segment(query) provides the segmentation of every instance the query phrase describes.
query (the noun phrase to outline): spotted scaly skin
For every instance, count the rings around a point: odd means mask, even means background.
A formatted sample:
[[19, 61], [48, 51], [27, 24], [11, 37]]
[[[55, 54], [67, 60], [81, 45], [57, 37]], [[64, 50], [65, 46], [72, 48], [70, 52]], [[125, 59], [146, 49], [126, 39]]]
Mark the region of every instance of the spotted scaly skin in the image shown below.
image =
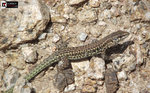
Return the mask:
[[[46, 68], [53, 64], [54, 63], [58, 62], [59, 60], [60, 62], [63, 57], [67, 57], [67, 59], [71, 61], [76, 60], [78, 60], [86, 58], [97, 55], [102, 54], [104, 54], [107, 48], [109, 48], [116, 45], [121, 41], [125, 39], [127, 36], [128, 38], [129, 33], [127, 32], [122, 31], [118, 31], [113, 33], [112, 33], [109, 35], [98, 41], [93, 42], [90, 44], [84, 46], [74, 47], [68, 47], [64, 49], [59, 50], [55, 52], [47, 58], [40, 64], [35, 68], [26, 76], [25, 77], [25, 78], [27, 82], [29, 81], [37, 75]], [[5, 92], [3, 93], [12, 93], [14, 87], [11, 88]]]

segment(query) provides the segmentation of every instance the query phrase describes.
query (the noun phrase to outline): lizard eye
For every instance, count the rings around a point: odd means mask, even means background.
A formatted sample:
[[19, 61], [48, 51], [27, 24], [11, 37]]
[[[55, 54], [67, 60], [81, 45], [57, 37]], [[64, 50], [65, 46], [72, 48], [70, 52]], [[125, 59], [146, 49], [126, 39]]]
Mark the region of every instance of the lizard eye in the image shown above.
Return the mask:
[[114, 38], [113, 41], [116, 41], [114, 42], [118, 41], [118, 38]]

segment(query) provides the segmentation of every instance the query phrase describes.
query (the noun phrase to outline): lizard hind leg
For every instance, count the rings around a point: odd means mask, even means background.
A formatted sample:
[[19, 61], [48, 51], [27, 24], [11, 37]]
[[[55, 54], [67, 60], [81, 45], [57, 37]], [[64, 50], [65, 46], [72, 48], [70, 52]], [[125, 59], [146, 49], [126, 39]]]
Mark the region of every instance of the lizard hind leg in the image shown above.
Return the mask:
[[68, 68], [71, 68], [71, 64], [68, 59], [67, 57], [62, 57], [60, 62], [58, 63], [57, 67], [57, 71], [60, 72]]
[[70, 84], [74, 83], [74, 76], [75, 76], [72, 70], [73, 69], [66, 69], [62, 71], [57, 73], [54, 77], [54, 79], [53, 83], [55, 87], [61, 91], [63, 91], [65, 87], [69, 85]]
[[74, 81], [74, 72], [72, 71], [71, 64], [67, 58], [68, 57], [63, 57], [61, 61], [60, 61], [56, 67], [57, 67], [57, 73], [54, 77], [54, 79], [53, 83], [55, 87], [61, 91], [63, 91], [64, 88], [70, 84], [72, 84]]

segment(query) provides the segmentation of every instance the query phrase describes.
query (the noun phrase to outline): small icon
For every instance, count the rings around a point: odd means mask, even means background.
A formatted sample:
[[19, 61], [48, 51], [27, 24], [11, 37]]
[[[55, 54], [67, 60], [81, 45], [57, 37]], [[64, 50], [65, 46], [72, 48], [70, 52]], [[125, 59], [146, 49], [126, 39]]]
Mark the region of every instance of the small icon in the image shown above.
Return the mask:
[[1, 1], [1, 8], [6, 8], [7, 6], [7, 2], [5, 1]]
[[18, 8], [18, 1], [1, 1], [1, 8]]

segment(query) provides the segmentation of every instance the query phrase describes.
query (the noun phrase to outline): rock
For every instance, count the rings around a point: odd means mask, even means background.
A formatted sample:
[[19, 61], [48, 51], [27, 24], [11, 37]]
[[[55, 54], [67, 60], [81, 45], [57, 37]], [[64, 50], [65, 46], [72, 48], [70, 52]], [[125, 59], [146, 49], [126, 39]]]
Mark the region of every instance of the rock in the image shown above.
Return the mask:
[[89, 1], [87, 0], [70, 0], [69, 3], [69, 5], [72, 5], [70, 6], [74, 5], [78, 5], [86, 1]]
[[77, 62], [71, 63], [74, 71], [72, 72], [76, 72], [74, 73], [79, 72], [79, 70], [83, 71], [87, 71], [87, 70], [89, 67], [89, 61], [83, 61], [81, 62]]
[[106, 9], [106, 10], [103, 11], [102, 16], [104, 16], [106, 18], [111, 18], [112, 16], [112, 15], [111, 11]]
[[87, 85], [88, 85], [92, 86], [96, 84], [96, 81], [88, 78], [86, 79], [85, 80], [84, 84]]
[[[3, 53], [1, 51], [0, 54], [0, 86], [2, 89], [3, 81], [3, 77], [5, 69], [4, 64], [1, 57], [3, 57]], [[1, 88], [0, 90], [1, 92]]]
[[31, 86], [31, 84], [25, 82], [27, 81], [22, 77], [18, 79], [16, 83], [14, 88], [13, 93], [32, 93], [32, 89], [30, 88]]
[[140, 24], [136, 24], [136, 28], [139, 30], [141, 27], [141, 25]]
[[34, 49], [33, 47], [24, 47], [20, 50], [22, 51], [22, 55], [24, 56], [24, 60], [29, 63], [33, 63], [36, 62], [37, 58], [37, 53]]
[[[94, 25], [96, 26], [91, 26], [93, 27], [89, 28], [90, 30], [89, 31], [91, 35], [95, 37], [99, 37], [100, 36], [102, 32], [101, 32], [104, 28], [101, 26]], [[96, 40], [97, 40], [97, 39], [96, 38]]]
[[119, 83], [117, 78], [116, 71], [115, 72], [113, 68], [107, 68], [106, 72], [105, 73], [105, 84], [107, 93], [115, 93], [119, 87]]
[[84, 32], [80, 33], [77, 37], [78, 37], [80, 41], [85, 41], [88, 35], [85, 33]]
[[100, 0], [89, 0], [89, 6], [96, 8], [99, 7], [100, 3]]
[[101, 26], [106, 26], [107, 25], [106, 22], [102, 21], [98, 21], [98, 25]]
[[45, 33], [41, 34], [38, 38], [40, 40], [42, 40], [46, 38], [47, 33]]
[[52, 15], [51, 18], [51, 22], [54, 23], [60, 23], [64, 24], [68, 21], [62, 16], [58, 15]]
[[[106, 11], [104, 10], [108, 10], [111, 9], [112, 5], [111, 3], [106, 1], [102, 1], [101, 4], [100, 8], [101, 6], [102, 10]], [[118, 1], [114, 2], [117, 3], [117, 2]]]
[[75, 84], [70, 84], [72, 85], [68, 85], [64, 90], [64, 92], [67, 92], [75, 90], [76, 87]]
[[96, 85], [96, 80], [94, 80], [87, 78], [86, 80], [85, 78], [84, 84], [82, 88], [82, 92], [85, 93], [95, 93], [97, 88]]
[[88, 85], [84, 85], [82, 89], [82, 93], [95, 93], [96, 92], [96, 88], [93, 86]]
[[120, 71], [122, 72], [118, 72], [117, 75], [118, 79], [121, 80], [127, 80], [127, 75], [125, 71]]
[[120, 57], [116, 57], [118, 58], [113, 59], [113, 63], [114, 65], [117, 69], [118, 70], [124, 69], [125, 71], [130, 72], [134, 70], [135, 70], [136, 66], [136, 62], [135, 64], [136, 59], [135, 59], [134, 55], [130, 54], [131, 55], [127, 55]]
[[139, 5], [134, 6], [132, 10], [130, 11], [132, 11], [131, 14], [131, 21], [141, 20], [144, 21], [150, 21], [150, 17], [149, 14], [150, 16], [149, 5], [150, 5], [149, 1], [141, 1], [137, 4]]
[[52, 39], [53, 42], [55, 43], [59, 41], [60, 39], [59, 35], [55, 34]]
[[15, 52], [8, 52], [4, 58], [3, 56], [3, 61], [5, 64], [7, 64], [5, 63], [10, 64], [15, 67], [19, 69], [23, 69], [25, 66], [25, 60], [24, 62], [23, 58], [19, 53]]
[[[47, 7], [39, 0], [33, 0], [29, 2], [28, 0], [21, 0], [18, 2], [22, 2], [19, 4], [24, 4], [19, 7], [20, 8], [14, 9], [10, 9], [0, 10], [0, 19], [1, 19], [0, 23], [1, 27], [0, 34], [1, 37], [0, 42], [0, 49], [7, 48], [10, 46], [16, 46], [18, 44], [25, 42], [30, 41], [36, 38], [46, 27], [46, 26], [50, 19], [49, 15], [49, 11]], [[10, 24], [12, 25], [9, 25]]]
[[90, 64], [90, 68], [88, 69], [91, 69], [87, 71], [89, 72], [87, 73], [89, 78], [95, 79], [99, 80], [100, 78], [101, 80], [104, 79], [105, 65], [105, 63], [103, 59], [97, 57], [93, 57], [91, 60]]
[[82, 85], [83, 86], [86, 73], [88, 71], [89, 67], [89, 61], [87, 60], [80, 62], [72, 62], [72, 64], [71, 62], [73, 71], [75, 74], [75, 83], [76, 87], [81, 89]]
[[[63, 91], [66, 86], [71, 84], [74, 83], [74, 73], [73, 73], [72, 69], [69, 68], [69, 69], [65, 69], [65, 70], [63, 69], [63, 70], [60, 69], [60, 71], [58, 71], [58, 73], [54, 77], [55, 80], [54, 80], [54, 84], [56, 88], [59, 89], [60, 91]], [[58, 70], [59, 70], [59, 69]]]
[[148, 13], [145, 13], [145, 18], [148, 20], [150, 20], [150, 12], [146, 12]]
[[140, 0], [133, 0], [134, 5], [137, 5], [138, 4]]
[[10, 68], [6, 69], [3, 77], [4, 82], [6, 86], [6, 89], [8, 89], [15, 85], [15, 84], [18, 79], [20, 75], [20, 74], [17, 70], [17, 69], [13, 67], [8, 67]]
[[149, 85], [148, 83], [147, 88], [150, 89], [150, 84]]
[[93, 22], [97, 20], [97, 15], [95, 10], [90, 9], [88, 10], [83, 10], [78, 13], [77, 16], [80, 22], [81, 21], [83, 23], [88, 23]]
[[82, 89], [82, 92], [85, 93], [95, 93], [96, 92], [96, 88], [92, 87], [94, 86], [85, 85]]
[[117, 7], [112, 7], [110, 10], [113, 15], [113, 16], [117, 17], [121, 15], [121, 13], [120, 9], [116, 8]]
[[[144, 60], [143, 62], [143, 57], [142, 50], [139, 44], [135, 44], [136, 54], [136, 64], [139, 65], [143, 64]], [[138, 40], [139, 42], [137, 43], [140, 43], [140, 40]]]
[[103, 80], [99, 80], [98, 82], [97, 80], [97, 85], [101, 86], [105, 83], [104, 82]]

